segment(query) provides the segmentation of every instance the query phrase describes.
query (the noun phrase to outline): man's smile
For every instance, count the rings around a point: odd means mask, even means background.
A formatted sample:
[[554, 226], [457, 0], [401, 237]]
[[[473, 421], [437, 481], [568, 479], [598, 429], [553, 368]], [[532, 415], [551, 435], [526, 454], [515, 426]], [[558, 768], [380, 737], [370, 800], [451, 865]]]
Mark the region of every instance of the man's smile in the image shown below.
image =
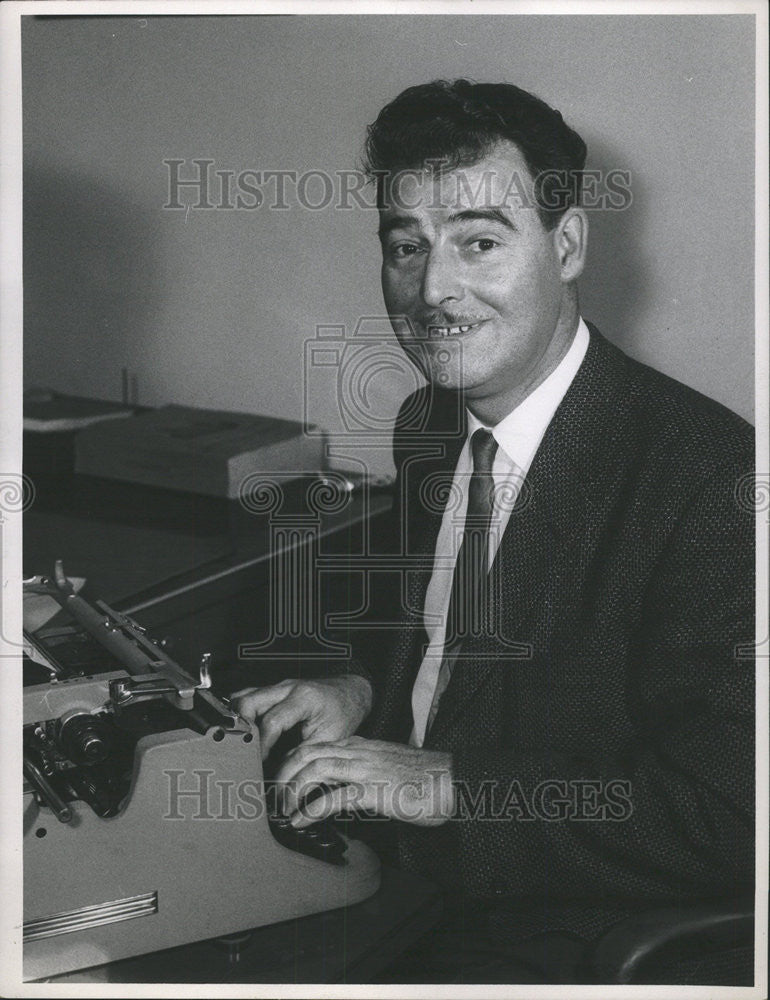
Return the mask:
[[449, 337], [463, 336], [480, 328], [488, 320], [482, 319], [464, 323], [456, 323], [451, 325], [425, 324], [421, 324], [426, 331], [428, 339], [441, 339]]

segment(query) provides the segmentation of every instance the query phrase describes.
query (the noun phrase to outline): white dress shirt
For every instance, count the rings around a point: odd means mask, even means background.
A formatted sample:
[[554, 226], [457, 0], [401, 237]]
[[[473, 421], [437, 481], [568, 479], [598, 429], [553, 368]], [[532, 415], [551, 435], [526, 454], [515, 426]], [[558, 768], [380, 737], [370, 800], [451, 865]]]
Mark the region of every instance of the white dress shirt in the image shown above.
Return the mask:
[[[518, 493], [549, 424], [582, 363], [589, 343], [589, 332], [581, 317], [573, 342], [561, 362], [547, 378], [509, 414], [494, 427], [489, 428], [498, 444], [492, 471], [495, 487], [495, 498], [489, 534], [489, 567], [492, 565]], [[463, 535], [468, 498], [468, 482], [473, 470], [470, 439], [475, 431], [485, 426], [468, 410], [467, 438], [456, 465], [450, 499], [444, 512], [436, 546], [432, 576], [427, 589], [424, 610], [424, 624], [429, 640], [429, 645], [417, 675], [412, 693], [413, 728], [409, 743], [422, 747], [428, 717], [443, 656], [447, 613], [458, 549]]]

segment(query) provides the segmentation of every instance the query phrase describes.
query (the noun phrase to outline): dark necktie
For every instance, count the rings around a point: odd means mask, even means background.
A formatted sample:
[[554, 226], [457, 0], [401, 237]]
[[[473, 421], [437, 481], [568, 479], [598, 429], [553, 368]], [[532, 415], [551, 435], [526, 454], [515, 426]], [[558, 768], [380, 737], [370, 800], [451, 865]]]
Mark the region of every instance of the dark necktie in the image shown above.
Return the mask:
[[486, 620], [488, 599], [489, 532], [494, 500], [494, 484], [492, 469], [497, 443], [489, 431], [480, 428], [472, 435], [471, 442], [473, 469], [468, 489], [468, 503], [463, 534], [456, 562], [447, 614], [444, 653], [426, 726], [426, 733], [430, 730], [436, 715], [440, 699], [449, 682], [457, 653], [465, 637], [481, 634]]

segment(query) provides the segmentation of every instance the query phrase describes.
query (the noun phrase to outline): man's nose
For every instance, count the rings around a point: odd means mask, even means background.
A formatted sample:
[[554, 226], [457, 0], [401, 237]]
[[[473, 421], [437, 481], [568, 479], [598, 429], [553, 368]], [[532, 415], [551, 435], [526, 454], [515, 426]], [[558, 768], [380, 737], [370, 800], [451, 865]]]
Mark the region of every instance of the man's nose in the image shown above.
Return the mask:
[[425, 303], [430, 307], [437, 308], [447, 301], [459, 301], [463, 296], [462, 276], [457, 263], [446, 250], [434, 248], [428, 253], [422, 279], [422, 296]]

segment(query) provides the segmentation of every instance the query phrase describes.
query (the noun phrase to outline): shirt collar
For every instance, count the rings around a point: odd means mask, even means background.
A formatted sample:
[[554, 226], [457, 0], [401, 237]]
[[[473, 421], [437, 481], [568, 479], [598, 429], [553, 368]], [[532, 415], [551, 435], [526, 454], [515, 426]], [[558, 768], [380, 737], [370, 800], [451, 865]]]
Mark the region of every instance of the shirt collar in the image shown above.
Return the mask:
[[[526, 472], [557, 409], [567, 392], [586, 354], [590, 335], [585, 322], [580, 318], [576, 332], [570, 347], [562, 360], [546, 379], [511, 412], [496, 425], [490, 428], [499, 446], [517, 466]], [[485, 427], [471, 412], [467, 410], [469, 438], [478, 428]]]

